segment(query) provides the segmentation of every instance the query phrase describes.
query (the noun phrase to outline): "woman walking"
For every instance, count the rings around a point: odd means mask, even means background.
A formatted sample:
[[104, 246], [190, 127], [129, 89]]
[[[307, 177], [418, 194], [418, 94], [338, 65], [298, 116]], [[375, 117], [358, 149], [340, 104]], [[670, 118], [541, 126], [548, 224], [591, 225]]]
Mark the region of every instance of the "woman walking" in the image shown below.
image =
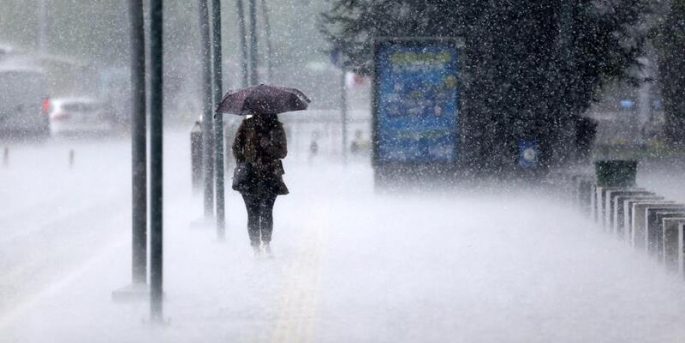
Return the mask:
[[[289, 193], [282, 177], [284, 173], [283, 165], [281, 160], [287, 156], [287, 143], [284, 129], [276, 114], [255, 114], [244, 119], [239, 127], [232, 147], [232, 151], [237, 163], [237, 168], [242, 168], [243, 175], [234, 176], [233, 189], [240, 192], [244, 200], [248, 216], [248, 231], [251, 245], [257, 258], [263, 252], [271, 257], [271, 249], [270, 245], [273, 229], [273, 209], [277, 195], [284, 195]], [[239, 176], [241, 180], [236, 180]]]

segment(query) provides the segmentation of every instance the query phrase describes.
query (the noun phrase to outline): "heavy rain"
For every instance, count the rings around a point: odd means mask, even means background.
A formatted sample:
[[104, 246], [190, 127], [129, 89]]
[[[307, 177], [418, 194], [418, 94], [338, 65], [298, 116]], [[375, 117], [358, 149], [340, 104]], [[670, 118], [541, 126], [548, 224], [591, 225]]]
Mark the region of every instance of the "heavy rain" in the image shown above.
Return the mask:
[[685, 0], [473, 1], [469, 0], [0, 0], [0, 342], [677, 342], [685, 340], [685, 118]]

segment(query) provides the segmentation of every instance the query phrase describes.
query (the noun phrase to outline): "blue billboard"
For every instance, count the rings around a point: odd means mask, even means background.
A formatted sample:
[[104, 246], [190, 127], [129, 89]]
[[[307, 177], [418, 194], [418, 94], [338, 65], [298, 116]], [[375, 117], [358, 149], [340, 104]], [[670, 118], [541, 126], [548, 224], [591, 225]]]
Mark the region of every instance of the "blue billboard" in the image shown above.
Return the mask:
[[459, 107], [458, 89], [459, 85], [459, 51], [455, 40], [443, 40], [422, 39], [418, 40], [389, 40], [377, 42], [375, 51], [374, 110], [374, 160], [376, 164], [391, 163], [454, 163], [458, 160], [459, 129], [458, 125]]

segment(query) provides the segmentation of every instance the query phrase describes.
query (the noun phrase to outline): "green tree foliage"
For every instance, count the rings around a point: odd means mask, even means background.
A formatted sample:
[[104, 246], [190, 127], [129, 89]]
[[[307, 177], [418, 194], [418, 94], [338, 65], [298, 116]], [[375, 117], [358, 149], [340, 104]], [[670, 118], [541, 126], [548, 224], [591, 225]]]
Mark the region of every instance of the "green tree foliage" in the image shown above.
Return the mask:
[[372, 41], [374, 37], [401, 36], [411, 37], [426, 36], [462, 37], [465, 41], [464, 106], [462, 113], [462, 129], [465, 136], [464, 147], [466, 162], [483, 170], [499, 170], [510, 168], [517, 159], [517, 142], [521, 139], [535, 139], [540, 144], [543, 164], [549, 166], [569, 161], [575, 152], [576, 125], [600, 88], [611, 80], [621, 79], [635, 81], [646, 34], [642, 18], [651, 10], [645, 0], [602, 1], [580, 0], [555, 0], [549, 1], [527, 0], [487, 1], [469, 0], [337, 0], [331, 10], [322, 15], [322, 30], [332, 45], [342, 48], [345, 53], [347, 66], [369, 73], [372, 59]]
[[666, 137], [671, 144], [681, 146], [685, 145], [685, 90], [685, 59], [682, 54], [685, 50], [685, 0], [674, 0], [671, 6], [671, 10], [666, 19], [657, 29], [657, 35], [656, 44], [659, 56], [659, 78], [661, 85], [666, 122], [665, 129]]

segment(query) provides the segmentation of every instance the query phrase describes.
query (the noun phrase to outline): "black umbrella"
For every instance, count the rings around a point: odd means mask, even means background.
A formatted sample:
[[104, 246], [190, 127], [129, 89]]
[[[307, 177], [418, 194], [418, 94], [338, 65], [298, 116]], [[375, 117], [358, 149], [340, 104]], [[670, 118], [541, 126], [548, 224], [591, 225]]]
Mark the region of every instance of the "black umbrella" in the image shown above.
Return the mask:
[[310, 99], [303, 93], [296, 89], [260, 84], [261, 85], [229, 91], [224, 97], [218, 106], [217, 113], [230, 113], [239, 115], [258, 114], [276, 114], [286, 112], [303, 110], [307, 109]]

